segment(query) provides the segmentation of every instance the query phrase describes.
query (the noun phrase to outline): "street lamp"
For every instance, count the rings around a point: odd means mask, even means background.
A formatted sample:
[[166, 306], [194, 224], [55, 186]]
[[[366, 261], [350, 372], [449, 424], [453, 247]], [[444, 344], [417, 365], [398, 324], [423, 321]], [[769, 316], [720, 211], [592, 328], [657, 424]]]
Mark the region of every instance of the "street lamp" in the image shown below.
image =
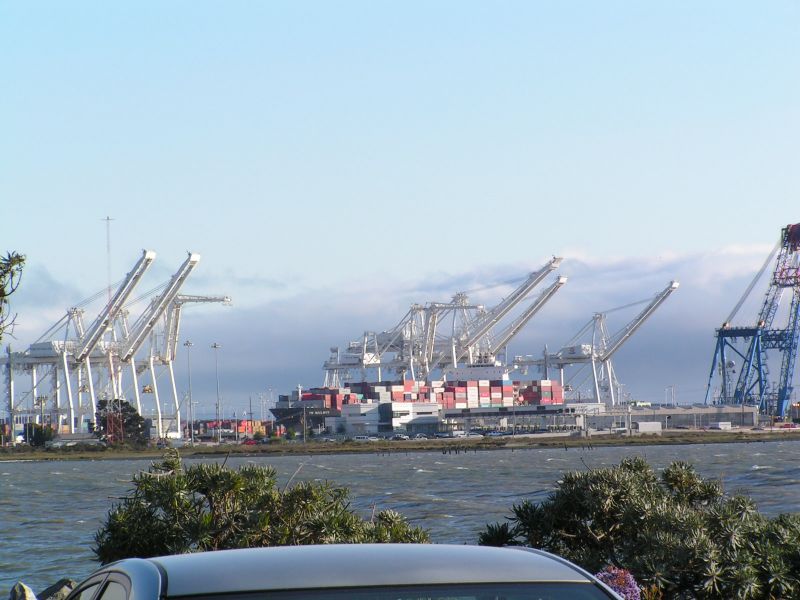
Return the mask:
[[222, 439], [221, 422], [221, 411], [220, 388], [219, 378], [218, 359], [218, 351], [222, 346], [215, 342], [210, 347], [214, 349], [215, 359], [216, 387], [216, 410], [217, 432], [217, 442], [221, 443]]
[[187, 358], [188, 380], [189, 402], [190, 437], [190, 442], [193, 447], [194, 444], [194, 415], [192, 391], [191, 366], [190, 355], [190, 351], [193, 344], [190, 340], [186, 340], [183, 345], [187, 350]]

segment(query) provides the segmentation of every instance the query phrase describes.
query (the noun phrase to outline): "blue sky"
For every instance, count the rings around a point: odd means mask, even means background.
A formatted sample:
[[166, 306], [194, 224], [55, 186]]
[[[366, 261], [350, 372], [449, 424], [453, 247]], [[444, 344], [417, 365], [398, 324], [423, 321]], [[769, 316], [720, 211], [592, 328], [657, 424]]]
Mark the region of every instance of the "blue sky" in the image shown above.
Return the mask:
[[[328, 347], [397, 322], [411, 302], [447, 299], [463, 283], [501, 280], [533, 270], [552, 254], [562, 255], [570, 283], [521, 337], [516, 353], [539, 353], [543, 340], [554, 346], [567, 339], [592, 312], [652, 295], [674, 277], [685, 284], [639, 335], [620, 374], [639, 395], [658, 397], [666, 384], [702, 388], [713, 345], [713, 329], [725, 317], [785, 224], [800, 219], [794, 212], [800, 180], [800, 6], [795, 2], [677, 2], [665, 3], [595, 2], [269, 2], [12, 3], [0, 0], [0, 193], [2, 246], [28, 255], [25, 287], [15, 299], [17, 346], [33, 340], [70, 305], [107, 285], [105, 215], [113, 216], [111, 266], [117, 280], [146, 247], [159, 253], [153, 276], [165, 279], [192, 249], [204, 257], [186, 292], [231, 294], [235, 306], [188, 309], [183, 332], [202, 343], [224, 342], [224, 382], [233, 403], [264, 388], [319, 383]], [[196, 349], [199, 393], [210, 386], [209, 364]]]

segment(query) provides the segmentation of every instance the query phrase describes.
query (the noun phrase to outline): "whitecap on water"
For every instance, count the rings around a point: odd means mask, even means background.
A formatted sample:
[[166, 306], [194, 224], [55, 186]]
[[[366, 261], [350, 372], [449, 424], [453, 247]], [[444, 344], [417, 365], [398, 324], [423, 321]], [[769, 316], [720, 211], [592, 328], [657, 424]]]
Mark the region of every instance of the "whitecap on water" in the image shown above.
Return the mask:
[[773, 467], [765, 465], [752, 465], [751, 468], [751, 470], [757, 470], [772, 469]]
[[420, 468], [416, 468], [415, 471], [416, 472], [429, 473], [433, 473], [433, 471]]

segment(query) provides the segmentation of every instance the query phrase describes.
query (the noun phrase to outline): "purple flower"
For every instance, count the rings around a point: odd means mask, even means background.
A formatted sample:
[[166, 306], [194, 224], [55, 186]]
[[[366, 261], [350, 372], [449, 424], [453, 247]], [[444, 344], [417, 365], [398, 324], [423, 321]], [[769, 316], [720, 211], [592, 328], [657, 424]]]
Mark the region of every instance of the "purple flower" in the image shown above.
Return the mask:
[[627, 600], [640, 600], [641, 596], [640, 589], [634, 578], [630, 572], [624, 569], [620, 569], [612, 566], [609, 566], [594, 576], [617, 593]]

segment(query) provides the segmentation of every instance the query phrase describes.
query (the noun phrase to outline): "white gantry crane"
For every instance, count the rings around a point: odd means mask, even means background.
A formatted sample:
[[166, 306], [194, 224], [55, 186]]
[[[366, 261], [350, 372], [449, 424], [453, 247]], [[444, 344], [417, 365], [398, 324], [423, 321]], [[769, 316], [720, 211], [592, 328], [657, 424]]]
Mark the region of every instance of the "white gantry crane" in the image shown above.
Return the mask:
[[546, 276], [558, 267], [563, 259], [554, 257], [541, 269], [532, 273], [508, 296], [495, 306], [487, 310], [484, 306], [470, 303], [466, 293], [457, 293], [450, 302], [432, 302], [425, 304], [414, 304], [395, 328], [382, 332], [365, 332], [360, 340], [350, 342], [346, 349], [332, 348], [330, 357], [324, 364], [326, 386], [337, 387], [352, 376], [353, 372], [359, 372], [362, 380], [367, 379], [367, 370], [373, 370], [380, 381], [387, 372], [397, 373], [401, 378], [427, 379], [434, 370], [482, 362], [499, 354], [567, 280], [561, 276], [506, 326], [498, 331], [513, 310], [521, 305]]
[[[28, 419], [50, 418], [51, 425], [66, 426], [70, 434], [94, 420], [98, 396], [109, 399], [126, 398], [126, 391], [133, 390], [133, 402], [141, 415], [142, 406], [138, 382], [139, 375], [147, 369], [150, 373], [149, 390], [157, 391], [155, 365], [167, 367], [175, 410], [168, 422], [180, 433], [180, 413], [172, 365], [175, 356], [181, 308], [184, 304], [194, 302], [231, 302], [227, 296], [189, 296], [178, 293], [201, 258], [192, 252], [178, 270], [169, 280], [131, 327], [128, 323], [128, 300], [156, 255], [151, 251], [144, 252], [87, 330], [83, 321], [84, 307], [103, 293], [99, 294], [80, 305], [69, 309], [64, 317], [23, 352], [12, 352], [9, 346], [0, 361], [5, 371], [7, 407], [14, 423], [17, 415], [26, 414]], [[17, 398], [14, 379], [15, 372], [30, 375], [30, 390]], [[163, 417], [159, 395], [154, 392], [157, 417], [156, 426], [159, 436], [164, 435]], [[123, 385], [123, 366], [129, 369], [131, 385]], [[146, 357], [141, 356], [145, 342], [150, 339]], [[158, 339], [164, 340], [161, 346], [156, 345]]]
[[[606, 323], [606, 316], [610, 311], [595, 314], [589, 322], [568, 342], [558, 352], [550, 354], [545, 350], [543, 357], [519, 356], [514, 358], [513, 364], [524, 372], [531, 366], [538, 367], [547, 379], [551, 368], [558, 369], [560, 382], [566, 388], [570, 386], [576, 387], [573, 383], [584, 367], [589, 366], [595, 402], [608, 404], [614, 407], [619, 401], [619, 385], [611, 359], [617, 352], [655, 311], [679, 286], [678, 281], [673, 281], [657, 294], [638, 315], [613, 335], [609, 334]], [[565, 369], [576, 365], [578, 369], [565, 380]], [[582, 343], [590, 335], [591, 343]]]

